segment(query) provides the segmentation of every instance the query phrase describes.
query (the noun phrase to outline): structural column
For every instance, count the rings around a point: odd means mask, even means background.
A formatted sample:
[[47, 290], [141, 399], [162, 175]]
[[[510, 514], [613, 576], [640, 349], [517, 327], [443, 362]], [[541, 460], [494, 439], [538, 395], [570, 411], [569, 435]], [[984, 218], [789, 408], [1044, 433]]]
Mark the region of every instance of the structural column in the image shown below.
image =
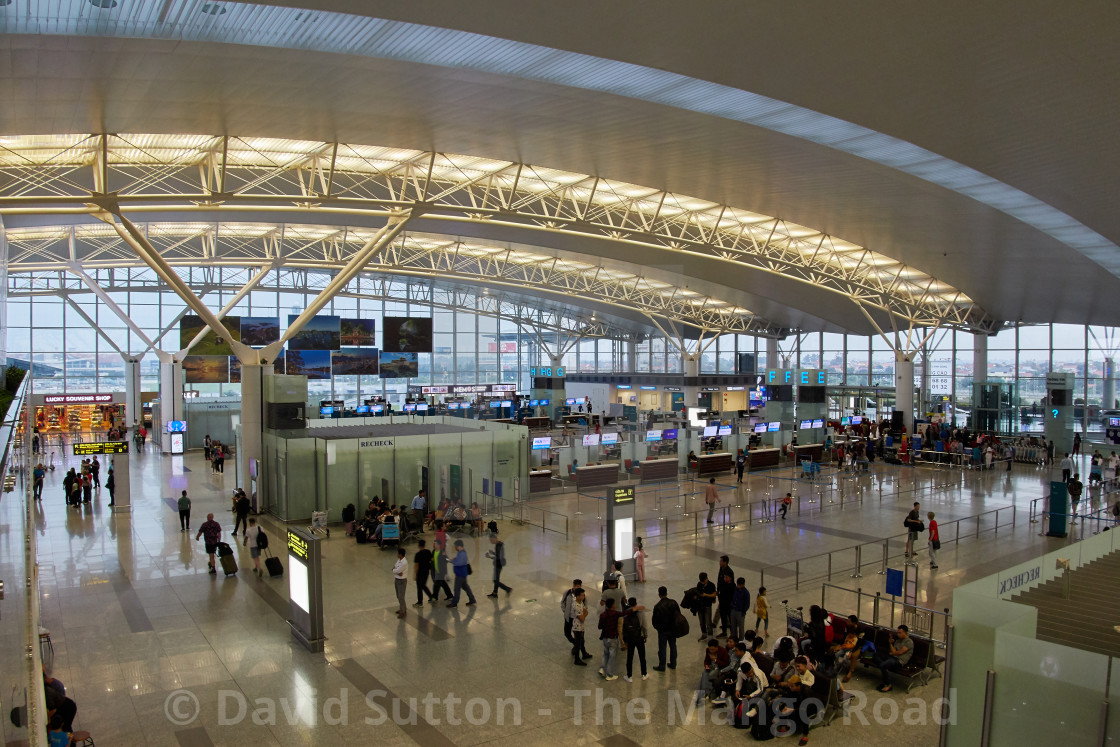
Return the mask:
[[902, 412], [906, 433], [913, 433], [914, 423], [914, 409], [915, 405], [914, 396], [915, 370], [913, 359], [911, 355], [896, 351], [894, 372], [895, 384], [895, 409]]
[[[683, 354], [683, 368], [686, 381], [690, 378], [694, 379], [699, 376], [699, 352], [692, 354], [687, 353]], [[687, 384], [683, 387], [684, 401], [686, 408], [698, 406], [699, 387], [694, 383], [692, 384]]]
[[129, 425], [142, 419], [140, 362], [141, 358], [123, 355], [125, 367], [125, 412], [124, 425]]
[[258, 505], [253, 497], [256, 487], [250, 469], [251, 461], [260, 462], [263, 449], [262, 433], [263, 425], [263, 376], [271, 374], [274, 368], [271, 364], [263, 365], [243, 363], [241, 367], [241, 442], [239, 447], [238, 462], [240, 466], [239, 484], [249, 495], [254, 505]]
[[625, 364], [625, 372], [632, 373], [636, 371], [637, 365], [637, 343], [632, 339], [628, 339], [624, 341]]
[[778, 347], [778, 340], [775, 338], [766, 338], [766, 356], [765, 367], [768, 369], [776, 369], [781, 368]]
[[1115, 381], [1114, 374], [1115, 362], [1114, 358], [1106, 356], [1103, 362], [1103, 386], [1102, 409], [1114, 409], [1118, 406], [1116, 402]]
[[973, 382], [980, 382], [987, 381], [988, 377], [987, 373], [988, 363], [988, 336], [981, 334], [973, 334]]
[[[172, 420], [183, 420], [184, 411], [183, 396], [183, 374], [181, 362], [175, 361], [164, 362], [160, 361], [160, 415], [161, 421], [157, 426], [163, 428], [165, 423]], [[170, 439], [161, 439], [161, 452], [170, 454]], [[138, 421], [139, 417], [135, 417], [133, 421]]]

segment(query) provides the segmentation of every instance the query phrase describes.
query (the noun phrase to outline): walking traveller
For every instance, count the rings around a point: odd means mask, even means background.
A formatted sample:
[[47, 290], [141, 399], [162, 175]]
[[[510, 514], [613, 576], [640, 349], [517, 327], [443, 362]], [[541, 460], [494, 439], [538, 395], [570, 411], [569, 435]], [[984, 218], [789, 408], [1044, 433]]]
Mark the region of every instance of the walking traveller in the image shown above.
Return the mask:
[[33, 471], [33, 499], [41, 501], [42, 497], [42, 491], [44, 486], [46, 470], [43, 464], [39, 462]]
[[205, 537], [205, 551], [208, 556], [208, 566], [210, 574], [216, 574], [215, 557], [221, 537], [222, 530], [220, 524], [214, 520], [214, 513], [208, 513], [206, 521], [201, 525], [196, 535], [196, 542], [200, 537]]
[[789, 509], [792, 504], [792, 494], [787, 492], [787, 494], [782, 498], [780, 506], [780, 512], [782, 520], [785, 520]]
[[[181, 532], [186, 532], [190, 530], [190, 516], [192, 503], [185, 489], [178, 500], [178, 509], [181, 527]], [[109, 481], [113, 479], [110, 471]]]
[[701, 635], [698, 640], [705, 640], [713, 634], [712, 608], [717, 598], [716, 586], [709, 579], [707, 573], [701, 572], [696, 587], [698, 593], [697, 600], [697, 612], [701, 628]]
[[746, 616], [750, 610], [751, 595], [745, 584], [745, 578], [741, 577], [737, 579], [731, 602], [731, 617], [729, 635], [737, 640], [742, 640], [745, 632], [745, 622]]
[[109, 467], [105, 486], [108, 491], [110, 499], [108, 506], [115, 506], [115, 487], [116, 487], [114, 471], [113, 467]]
[[1073, 472], [1074, 466], [1074, 462], [1069, 453], [1066, 453], [1065, 457], [1061, 460], [1060, 467], [1062, 474], [1062, 481], [1068, 483], [1069, 480]]
[[577, 578], [573, 580], [572, 587], [565, 591], [561, 599], [560, 606], [564, 622], [564, 636], [569, 643], [574, 643], [574, 638], [572, 632], [572, 625], [573, 627], [571, 612], [576, 590], [582, 589], [582, 580]]
[[467, 579], [472, 570], [469, 564], [469, 559], [462, 540], [456, 540], [454, 544], [455, 555], [452, 561], [454, 577], [454, 592], [451, 602], [446, 606], [452, 608], [457, 607], [461, 596], [461, 592], [465, 591], [468, 597], [467, 606], [476, 605], [476, 599], [470, 587]]
[[234, 507], [236, 518], [234, 531], [232, 532], [233, 536], [237, 536], [237, 530], [240, 526], [243, 530], [248, 527], [248, 515], [251, 510], [251, 503], [246, 494], [242, 492], [234, 503]]
[[905, 546], [905, 556], [908, 560], [916, 555], [915, 551], [914, 544], [917, 539], [919, 532], [923, 530], [919, 509], [921, 503], [915, 502], [912, 509], [908, 514], [904, 522], [907, 529], [907, 538]]
[[446, 601], [452, 599], [452, 591], [447, 582], [447, 556], [444, 544], [437, 541], [433, 553], [432, 568], [433, 590], [433, 594], [431, 598], [433, 602], [438, 601], [440, 590], [444, 591]]
[[705, 501], [708, 506], [708, 511], [706, 523], [710, 524], [714, 523], [713, 517], [716, 504], [721, 503], [715, 483], [715, 478], [711, 477], [705, 493]]
[[763, 629], [763, 636], [768, 638], [768, 601], [766, 597], [766, 587], [759, 587], [757, 595], [755, 605], [756, 624], [754, 630], [757, 635], [760, 625]]
[[262, 529], [257, 523], [257, 518], [249, 518], [249, 525], [247, 529], [243, 531], [243, 546], [249, 548], [254, 565], [254, 574], [263, 577], [263, 573], [260, 566], [260, 557], [262, 549], [267, 546], [267, 538], [262, 545], [261, 539], [262, 533]]
[[422, 608], [424, 595], [426, 594], [430, 602], [434, 603], [436, 598], [428, 587], [427, 582], [433, 569], [433, 553], [427, 549], [425, 540], [421, 539], [418, 543], [418, 549], [414, 556], [413, 564], [417, 589], [417, 601], [413, 606]]
[[736, 460], [737, 482], [741, 484], [743, 482], [743, 478], [747, 462], [747, 458], [743, 450], [739, 449]]
[[488, 551], [485, 556], [493, 561], [493, 591], [487, 595], [490, 598], [497, 598], [499, 589], [505, 590], [507, 596], [512, 592], [512, 588], [501, 582], [501, 573], [503, 568], [506, 564], [506, 558], [504, 546], [504, 542], [500, 541], [496, 534], [490, 534], [490, 541], [492, 545], [492, 550]]
[[397, 552], [397, 559], [392, 570], [395, 589], [399, 607], [397, 613], [398, 618], [403, 618], [407, 615], [405, 598], [407, 582], [407, 577], [408, 565], [406, 559], [406, 550], [402, 547], [398, 547]]
[[413, 514], [414, 525], [418, 528], [419, 533], [423, 534], [423, 529], [427, 502], [426, 491], [421, 489], [413, 499], [410, 506]]
[[721, 637], [727, 637], [731, 618], [732, 601], [736, 588], [735, 575], [729, 564], [729, 556], [721, 555], [719, 559], [719, 567], [717, 573], [717, 589], [718, 611], [720, 619]]

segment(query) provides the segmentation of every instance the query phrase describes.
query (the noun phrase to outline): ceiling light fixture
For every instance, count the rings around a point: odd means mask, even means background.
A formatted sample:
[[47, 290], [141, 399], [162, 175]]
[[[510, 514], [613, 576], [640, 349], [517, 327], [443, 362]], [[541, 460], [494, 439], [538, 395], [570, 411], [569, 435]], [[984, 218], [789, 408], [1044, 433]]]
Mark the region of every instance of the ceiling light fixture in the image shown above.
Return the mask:
[[89, 4], [100, 9], [110, 9], [116, 7], [118, 3], [116, 0], [88, 0]]
[[225, 14], [227, 12], [226, 8], [219, 4], [213, 3], [207, 3], [202, 6], [201, 11], [206, 14], [214, 16]]
[[4, 7], [8, 6], [12, 4], [13, 0], [0, 0], [0, 7]]

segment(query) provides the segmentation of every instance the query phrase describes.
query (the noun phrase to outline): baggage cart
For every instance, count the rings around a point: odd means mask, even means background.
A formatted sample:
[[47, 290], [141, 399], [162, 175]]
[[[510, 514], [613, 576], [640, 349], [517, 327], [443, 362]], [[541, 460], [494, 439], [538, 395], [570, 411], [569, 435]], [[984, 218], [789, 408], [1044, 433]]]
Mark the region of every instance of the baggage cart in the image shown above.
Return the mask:
[[788, 604], [788, 600], [782, 600], [781, 604], [781, 608], [786, 617], [787, 625], [787, 634], [799, 640], [804, 634], [804, 630], [803, 607], [794, 608]]
[[313, 534], [317, 533], [329, 538], [330, 532], [328, 525], [328, 512], [324, 511], [313, 511], [309, 531]]

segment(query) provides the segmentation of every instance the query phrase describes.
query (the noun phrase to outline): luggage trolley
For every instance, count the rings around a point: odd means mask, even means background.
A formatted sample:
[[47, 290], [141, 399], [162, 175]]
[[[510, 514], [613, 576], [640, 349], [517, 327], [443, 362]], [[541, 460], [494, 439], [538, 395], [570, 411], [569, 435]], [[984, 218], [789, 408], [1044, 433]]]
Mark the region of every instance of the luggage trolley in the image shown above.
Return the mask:
[[802, 607], [795, 608], [789, 605], [787, 600], [782, 600], [781, 607], [786, 617], [787, 623], [787, 634], [799, 640], [804, 634], [804, 623]]
[[330, 535], [330, 531], [327, 525], [328, 521], [328, 512], [324, 511], [312, 511], [311, 524], [309, 530], [312, 534], [321, 533], [328, 539]]

